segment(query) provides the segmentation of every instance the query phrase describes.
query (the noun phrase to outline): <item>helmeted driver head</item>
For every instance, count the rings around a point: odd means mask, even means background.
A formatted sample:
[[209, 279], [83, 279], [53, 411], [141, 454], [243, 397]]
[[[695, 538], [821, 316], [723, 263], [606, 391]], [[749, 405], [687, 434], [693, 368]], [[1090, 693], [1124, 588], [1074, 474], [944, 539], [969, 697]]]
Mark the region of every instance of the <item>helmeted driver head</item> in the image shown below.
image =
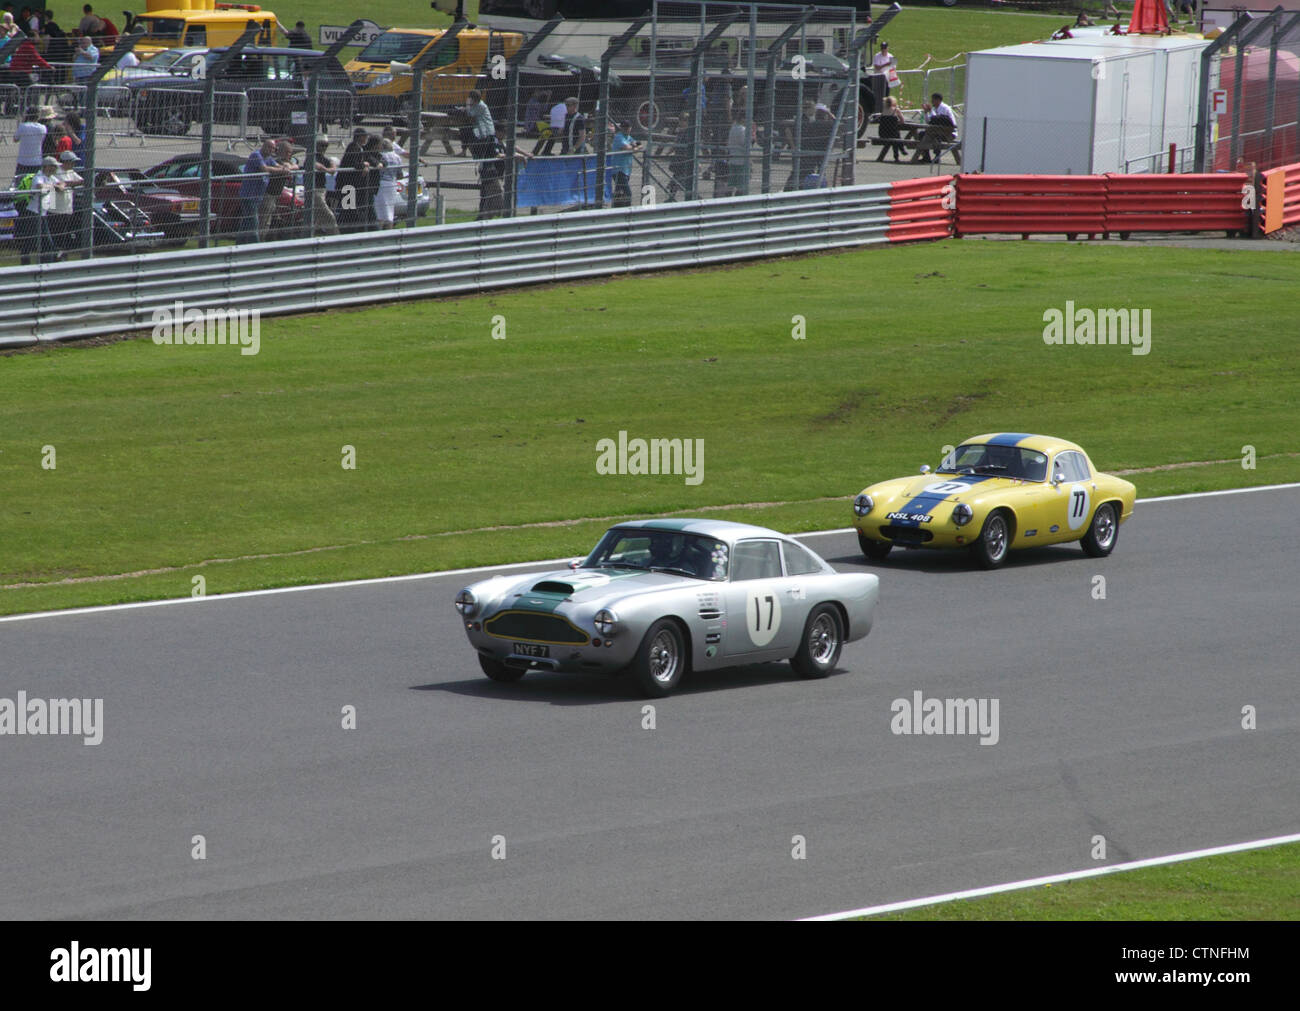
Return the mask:
[[655, 566], [664, 566], [677, 564], [681, 556], [684, 538], [679, 535], [665, 532], [653, 532], [650, 536], [650, 552], [651, 564]]

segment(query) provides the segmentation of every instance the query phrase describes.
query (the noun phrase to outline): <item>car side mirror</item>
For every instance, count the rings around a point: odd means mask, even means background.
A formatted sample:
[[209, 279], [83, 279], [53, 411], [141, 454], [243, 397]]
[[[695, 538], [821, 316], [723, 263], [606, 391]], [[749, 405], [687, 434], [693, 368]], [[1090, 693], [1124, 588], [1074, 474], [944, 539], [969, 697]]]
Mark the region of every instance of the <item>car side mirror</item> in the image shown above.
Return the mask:
[[1054, 487], [1063, 483], [1065, 479], [1064, 474], [1060, 471], [1056, 471], [1053, 475], [1051, 482]]
[[570, 560], [567, 565], [570, 570], [575, 570], [581, 567], [582, 564], [585, 560], [585, 558], [579, 557]]
[[924, 474], [928, 474], [932, 471], [929, 465], [922, 465], [919, 472], [924, 475]]

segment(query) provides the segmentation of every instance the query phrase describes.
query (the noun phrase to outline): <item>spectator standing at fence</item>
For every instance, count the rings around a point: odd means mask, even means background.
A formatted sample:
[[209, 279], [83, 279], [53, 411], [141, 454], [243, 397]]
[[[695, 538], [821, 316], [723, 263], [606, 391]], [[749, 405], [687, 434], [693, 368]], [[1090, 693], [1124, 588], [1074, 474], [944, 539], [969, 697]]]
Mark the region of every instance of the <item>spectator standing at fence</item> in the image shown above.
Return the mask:
[[37, 75], [40, 71], [50, 72], [53, 68], [39, 53], [29, 37], [19, 43], [7, 66], [5, 76], [6, 82], [14, 84], [21, 88], [29, 87], [38, 80]]
[[47, 131], [42, 143], [42, 156], [51, 155], [58, 157], [58, 141], [63, 131], [51, 106], [42, 106], [39, 114], [41, 124], [45, 126]]
[[55, 206], [56, 193], [62, 186], [57, 177], [59, 161], [52, 157], [44, 157], [41, 167], [32, 180], [31, 187], [34, 195], [31, 199], [37, 203], [36, 212], [39, 218], [37, 225], [37, 241], [41, 263], [52, 262], [62, 257], [55, 245], [51, 225], [51, 219]]
[[742, 107], [732, 110], [730, 127], [727, 139], [728, 158], [727, 163], [728, 171], [726, 195], [732, 196], [746, 194], [747, 188], [751, 147], [751, 132], [745, 121], [745, 113]]
[[60, 83], [66, 80], [68, 72], [67, 66], [72, 60], [72, 49], [67, 39], [67, 35], [54, 18], [53, 14], [47, 10], [42, 12], [43, 23], [42, 34], [47, 40], [45, 55], [49, 62], [54, 65], [56, 82]]
[[629, 123], [623, 121], [612, 127], [613, 135], [610, 146], [611, 156], [610, 161], [613, 171], [612, 201], [614, 206], [630, 206], [631, 202], [630, 178], [633, 165], [633, 153], [642, 147], [631, 135]]
[[896, 57], [889, 51], [887, 42], [882, 41], [879, 50], [872, 59], [873, 73], [887, 75], [891, 69], [896, 71], [897, 65]]
[[401, 170], [401, 159], [395, 151], [393, 141], [380, 137], [380, 163], [374, 200], [374, 210], [377, 227], [382, 230], [393, 228], [397, 199], [397, 183]]
[[360, 211], [360, 197], [364, 164], [364, 147], [369, 135], [365, 129], [356, 128], [351, 141], [344, 150], [336, 177], [336, 189], [338, 204], [338, 221], [341, 232], [347, 233], [359, 230], [363, 226], [364, 218]]
[[308, 49], [313, 48], [311, 38], [309, 34], [306, 30], [305, 22], [300, 20], [295, 23], [295, 26], [286, 33], [286, 40], [290, 47]]
[[140, 60], [133, 50], [128, 50], [122, 54], [117, 62], [116, 69], [128, 69], [140, 66]]
[[4, 34], [7, 38], [11, 38], [18, 34], [20, 30], [15, 23], [14, 17], [11, 12], [6, 11], [3, 15], [2, 24]]
[[72, 140], [71, 150], [81, 162], [85, 162], [85, 140], [86, 132], [81, 117], [75, 113], [69, 113], [65, 116], [64, 124]]
[[496, 138], [495, 125], [489, 108], [482, 98], [481, 92], [476, 89], [470, 91], [466, 99], [465, 111], [470, 121], [470, 130], [473, 143], [493, 142]]
[[382, 137], [392, 142], [393, 146], [393, 150], [398, 156], [403, 158], [407, 156], [408, 152], [398, 141], [397, 134], [395, 127], [390, 124], [383, 127], [381, 133]]
[[260, 241], [266, 241], [270, 236], [284, 192], [288, 188], [293, 193], [293, 179], [298, 167], [292, 157], [292, 145], [288, 140], [282, 139], [275, 143], [273, 160], [267, 161], [266, 171], [268, 179], [267, 188], [258, 209], [258, 236]]
[[587, 154], [590, 150], [587, 143], [587, 117], [579, 111], [578, 98], [571, 98], [566, 101], [567, 120], [565, 128], [565, 145], [562, 153], [569, 154]]
[[100, 17], [101, 25], [98, 37], [95, 42], [102, 48], [110, 48], [115, 47], [119, 35], [117, 27], [114, 24], [107, 16]]
[[241, 215], [238, 242], [256, 242], [259, 236], [259, 208], [268, 188], [268, 163], [274, 163], [275, 146], [271, 138], [266, 138], [258, 148], [251, 152], [241, 169], [244, 176], [240, 183], [239, 194], [241, 205]]
[[64, 252], [76, 246], [76, 223], [75, 204], [76, 188], [84, 179], [74, 170], [78, 158], [70, 151], [65, 151], [59, 157], [59, 169], [54, 177], [60, 185], [55, 189], [53, 210], [51, 218], [51, 232], [56, 247]]
[[48, 128], [39, 120], [40, 112], [34, 108], [28, 110], [22, 123], [16, 128], [13, 139], [18, 145], [17, 159], [14, 179], [15, 185], [24, 175], [41, 171], [43, 155], [42, 151]]
[[558, 101], [550, 108], [545, 129], [541, 129], [539, 124], [539, 139], [533, 150], [533, 155], [550, 155], [558, 138], [563, 145], [564, 129], [567, 116], [567, 101]]
[[83, 7], [83, 15], [77, 27], [82, 36], [95, 36], [99, 34], [102, 28], [102, 19], [94, 13], [92, 5], [86, 3]]
[[523, 119], [524, 132], [526, 136], [536, 133], [540, 136], [544, 125], [544, 118], [547, 114], [550, 97], [550, 90], [542, 89], [533, 92], [527, 103]]
[[358, 209], [363, 230], [372, 230], [376, 222], [375, 208], [375, 200], [380, 184], [380, 174], [383, 166], [382, 149], [382, 137], [376, 133], [367, 137], [362, 153], [362, 167], [361, 182], [358, 194]]
[[337, 235], [339, 231], [337, 220], [327, 200], [327, 196], [332, 166], [326, 153], [329, 143], [328, 137], [319, 137], [316, 142], [313, 161], [314, 182], [313, 199], [316, 234]]
[[24, 27], [30, 37], [36, 40], [40, 40], [42, 33], [42, 23], [39, 11], [34, 11], [29, 8], [24, 8]]
[[694, 153], [694, 133], [689, 110], [683, 110], [680, 115], [673, 145], [673, 153], [669, 165], [670, 177], [670, 198], [674, 197], [679, 187], [683, 192], [683, 200], [694, 200], [694, 174], [692, 170]]
[[99, 51], [89, 36], [82, 35], [78, 41], [73, 63], [72, 74], [74, 81], [81, 82], [89, 78], [93, 73], [98, 63]]
[[36, 173], [27, 173], [13, 183], [13, 188], [16, 192], [12, 203], [18, 215], [14, 222], [15, 242], [20, 253], [21, 264], [30, 265], [33, 255], [38, 253], [38, 200], [31, 189]]

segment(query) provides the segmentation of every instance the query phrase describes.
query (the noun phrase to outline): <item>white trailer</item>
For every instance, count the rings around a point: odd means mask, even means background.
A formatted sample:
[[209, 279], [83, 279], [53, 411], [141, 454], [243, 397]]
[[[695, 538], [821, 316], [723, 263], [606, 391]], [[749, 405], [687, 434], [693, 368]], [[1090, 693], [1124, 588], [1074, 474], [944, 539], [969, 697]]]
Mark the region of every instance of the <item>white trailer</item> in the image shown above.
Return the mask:
[[1201, 52], [1209, 42], [1199, 36], [1115, 36], [1081, 28], [1073, 38], [968, 53], [963, 153], [964, 171], [1072, 174], [1165, 171], [1170, 144], [1176, 145], [1179, 169], [1189, 166], [1194, 145]]

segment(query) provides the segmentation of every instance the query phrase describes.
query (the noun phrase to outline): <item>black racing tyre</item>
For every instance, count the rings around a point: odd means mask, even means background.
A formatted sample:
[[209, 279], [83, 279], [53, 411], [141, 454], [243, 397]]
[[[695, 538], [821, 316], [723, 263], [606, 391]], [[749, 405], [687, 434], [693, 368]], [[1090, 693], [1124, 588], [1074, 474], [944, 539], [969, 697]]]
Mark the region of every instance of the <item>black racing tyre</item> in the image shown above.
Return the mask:
[[1105, 557], [1111, 553], [1117, 541], [1119, 525], [1114, 503], [1107, 502], [1097, 506], [1092, 521], [1087, 532], [1081, 540], [1081, 545], [1085, 554], [1093, 558]]
[[859, 530], [858, 539], [861, 551], [868, 560], [875, 561], [882, 561], [887, 557], [893, 547], [892, 543], [878, 541], [868, 538]]
[[838, 611], [832, 604], [821, 604], [814, 608], [810, 614], [805, 626], [798, 651], [790, 660], [791, 666], [804, 678], [816, 679], [827, 677], [837, 664], [843, 647], [844, 635], [843, 624]]
[[508, 683], [518, 681], [526, 672], [526, 668], [516, 667], [511, 667], [495, 659], [479, 654], [479, 660], [482, 671], [486, 676], [495, 681]]
[[652, 625], [646, 634], [630, 668], [640, 690], [648, 697], [664, 697], [670, 694], [680, 682], [687, 665], [687, 659], [684, 636], [679, 626], [671, 619], [661, 619]]
[[999, 567], [1005, 560], [1008, 553], [1012, 535], [1010, 518], [1004, 510], [997, 510], [987, 517], [980, 535], [971, 547], [972, 554], [979, 566], [985, 569], [993, 569]]

